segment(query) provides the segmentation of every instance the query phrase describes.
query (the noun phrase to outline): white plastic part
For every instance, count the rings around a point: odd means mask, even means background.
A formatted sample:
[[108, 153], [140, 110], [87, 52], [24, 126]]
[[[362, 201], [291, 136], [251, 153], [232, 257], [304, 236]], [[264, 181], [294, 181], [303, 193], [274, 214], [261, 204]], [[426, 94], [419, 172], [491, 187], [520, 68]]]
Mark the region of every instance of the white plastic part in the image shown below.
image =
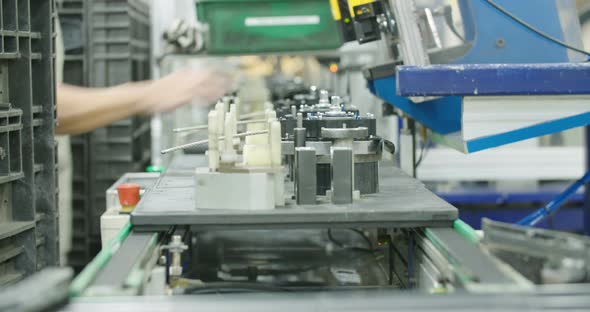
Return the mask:
[[271, 147], [267, 144], [257, 144], [255, 145], [244, 145], [243, 150], [243, 159], [245, 167], [271, 167], [272, 164], [270, 156], [271, 152]]
[[[225, 125], [225, 117], [226, 111], [224, 111], [224, 105], [222, 102], [218, 102], [215, 107], [215, 109], [217, 117], [217, 133], [220, 137], [224, 135]], [[219, 141], [219, 151], [222, 152], [224, 148], [224, 146], [221, 141], [220, 143]]]
[[166, 272], [165, 267], [161, 266], [157, 266], [152, 269], [146, 286], [144, 291], [146, 295], [155, 296], [164, 296], [166, 293]]
[[272, 110], [266, 110], [266, 118], [269, 122], [277, 119], [276, 111]]
[[222, 100], [223, 108], [225, 113], [229, 112], [230, 104], [230, 98], [228, 97], [223, 97]]
[[269, 123], [269, 135], [270, 155], [271, 163], [272, 167], [281, 167], [281, 126], [280, 122], [275, 120]]
[[210, 171], [216, 171], [219, 167], [219, 136], [218, 130], [219, 128], [217, 123], [218, 121], [217, 111], [214, 110], [209, 113], [208, 118], [208, 151], [207, 151], [209, 167]]
[[274, 105], [270, 102], [265, 102], [264, 105], [264, 109], [267, 110], [274, 110]]
[[120, 210], [116, 209], [109, 209], [103, 213], [100, 218], [100, 224], [101, 236], [102, 248], [107, 248], [108, 242], [112, 240], [117, 234], [130, 220], [130, 214], [119, 214]]
[[239, 98], [237, 97], [234, 98], [234, 102], [236, 113], [236, 118], [237, 120], [241, 120], [241, 103]]
[[275, 206], [285, 206], [285, 192], [284, 179], [283, 174], [281, 168], [278, 168], [273, 175], [273, 182], [275, 194], [274, 195], [275, 202]]
[[[210, 172], [205, 168], [197, 168], [195, 174], [195, 209], [202, 209], [263, 210], [271, 210], [275, 208], [275, 199], [274, 178], [273, 174], [260, 172], [251, 173], [230, 173]], [[230, 190], [232, 194], [228, 196]]]
[[[267, 144], [268, 140], [268, 134], [262, 134], [258, 135], [255, 135], [246, 137], [245, 140], [245, 144], [248, 145], [258, 145]], [[247, 132], [251, 132], [263, 130], [267, 130], [267, 123], [253, 123], [251, 124], [247, 124]]]
[[226, 114], [225, 123], [225, 129], [224, 133], [225, 137], [224, 142], [224, 149], [221, 153], [221, 162], [227, 164], [235, 163], [237, 160], [237, 153], [234, 147], [234, 142], [233, 138], [237, 133], [237, 123], [235, 119], [235, 110], [231, 110]]

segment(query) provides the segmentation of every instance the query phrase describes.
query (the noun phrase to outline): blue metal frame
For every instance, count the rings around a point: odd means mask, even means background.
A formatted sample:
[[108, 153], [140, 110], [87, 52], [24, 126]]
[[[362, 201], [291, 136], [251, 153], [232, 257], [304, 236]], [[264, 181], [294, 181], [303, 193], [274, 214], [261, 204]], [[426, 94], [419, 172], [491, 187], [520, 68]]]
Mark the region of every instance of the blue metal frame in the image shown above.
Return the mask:
[[462, 97], [447, 97], [419, 104], [414, 103], [405, 97], [396, 96], [396, 80], [394, 76], [384, 78], [378, 79], [369, 82], [368, 86], [371, 92], [388, 103], [402, 110], [408, 115], [434, 131], [441, 134], [449, 134], [461, 130]]
[[[533, 203], [538, 206], [542, 206], [553, 199], [565, 189], [567, 185], [560, 186], [544, 187], [533, 190], [509, 191], [501, 191], [484, 187], [463, 188], [449, 192], [437, 192], [437, 195], [453, 205], [503, 205], [526, 204]], [[583, 204], [585, 201], [585, 192], [579, 191], [570, 198], [568, 204]]]
[[567, 130], [590, 125], [590, 112], [554, 120], [520, 129], [487, 136], [471, 140], [465, 142], [466, 150], [468, 153], [472, 153], [516, 142], [528, 139], [561, 132]]
[[[507, 64], [530, 63], [559, 63], [570, 62], [569, 54], [567, 49], [549, 41], [526, 29], [509, 18], [500, 13], [483, 0], [459, 0], [466, 29], [466, 38], [472, 38], [472, 48], [462, 57], [451, 62], [461, 64]], [[439, 134], [447, 135], [461, 130], [462, 105], [460, 97], [443, 98], [419, 104], [414, 104], [406, 98], [398, 96], [397, 91], [398, 80], [394, 77], [381, 77], [368, 83], [373, 93], [387, 102], [397, 107], [416, 120]], [[532, 0], [526, 1], [496, 0], [496, 2], [536, 27], [560, 40], [564, 40], [564, 31], [571, 29], [571, 25], [562, 24], [557, 4], [557, 0]], [[421, 85], [445, 83], [439, 80], [430, 83], [418, 82], [414, 85]], [[497, 47], [497, 39], [502, 39], [505, 44]], [[400, 85], [404, 86], [405, 82], [400, 81]], [[561, 89], [567, 93], [568, 88]]]
[[559, 95], [590, 94], [590, 63], [557, 63], [555, 64], [504, 64], [436, 65], [419, 67], [415, 66], [401, 66], [397, 68], [397, 95], [409, 97], [418, 96], [491, 96], [514, 95]]
[[[504, 63], [532, 63], [565, 62], [576, 61], [569, 59], [568, 50], [554, 43], [523, 27], [491, 6], [484, 0], [460, 0], [459, 5], [465, 26], [465, 33], [468, 40], [472, 38], [473, 47], [465, 56], [451, 62], [459, 64]], [[577, 20], [561, 20], [559, 15], [561, 10], [576, 10], [574, 5], [567, 6], [562, 2], [558, 5], [559, 0], [495, 0], [495, 2], [509, 11], [538, 29], [560, 40], [565, 40], [564, 30], [574, 29]], [[585, 58], [580, 53], [578, 62]], [[500, 40], [504, 44], [497, 44]]]
[[[590, 185], [587, 184], [585, 190], [585, 200], [583, 220], [584, 232], [586, 235], [590, 235]], [[590, 126], [586, 128], [586, 136], [585, 140], [586, 144], [586, 151], [587, 169], [590, 170]]]

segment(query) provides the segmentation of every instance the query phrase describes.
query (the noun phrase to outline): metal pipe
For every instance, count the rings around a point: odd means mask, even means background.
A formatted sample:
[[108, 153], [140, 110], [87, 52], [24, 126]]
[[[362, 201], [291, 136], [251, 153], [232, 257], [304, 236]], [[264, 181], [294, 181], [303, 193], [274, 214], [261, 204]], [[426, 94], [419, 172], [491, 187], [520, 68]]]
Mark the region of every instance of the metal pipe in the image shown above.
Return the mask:
[[[204, 130], [208, 130], [208, 125], [201, 125], [197, 126], [193, 126], [189, 127], [177, 128], [173, 129], [173, 133], [190, 132]], [[238, 120], [237, 125], [241, 125], [257, 123], [265, 123], [269, 121], [265, 119], [257, 119], [255, 120], [245, 120], [239, 121]]]
[[[166, 149], [161, 151], [161, 154], [165, 154], [176, 151], [208, 143], [208, 138], [207, 140], [203, 140], [185, 144]], [[259, 130], [261, 131], [256, 131], [241, 133], [238, 134], [233, 136], [233, 138], [242, 138], [244, 137], [269, 133], [269, 131], [267, 130]], [[220, 135], [219, 140], [225, 140], [225, 136], [221, 136]]]
[[588, 171], [583, 177], [578, 180], [568, 187], [565, 191], [561, 193], [553, 200], [544, 207], [537, 210], [516, 223], [519, 225], [530, 226], [534, 226], [545, 219], [548, 216], [554, 213], [565, 204], [570, 197], [575, 194], [578, 189], [586, 184], [590, 183], [590, 171]]

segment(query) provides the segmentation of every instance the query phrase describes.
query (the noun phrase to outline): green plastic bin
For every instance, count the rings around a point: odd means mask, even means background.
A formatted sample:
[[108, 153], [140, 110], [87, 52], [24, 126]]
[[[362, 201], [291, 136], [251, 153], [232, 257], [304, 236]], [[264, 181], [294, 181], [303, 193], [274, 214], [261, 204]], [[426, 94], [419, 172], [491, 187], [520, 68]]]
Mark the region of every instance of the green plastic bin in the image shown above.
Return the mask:
[[340, 35], [337, 29], [337, 25], [332, 16], [329, 1], [325, 0], [196, 0], [197, 16], [200, 22], [208, 24], [209, 30], [206, 39], [206, 48], [209, 54], [248, 54], [313, 50], [336, 49], [342, 45]]

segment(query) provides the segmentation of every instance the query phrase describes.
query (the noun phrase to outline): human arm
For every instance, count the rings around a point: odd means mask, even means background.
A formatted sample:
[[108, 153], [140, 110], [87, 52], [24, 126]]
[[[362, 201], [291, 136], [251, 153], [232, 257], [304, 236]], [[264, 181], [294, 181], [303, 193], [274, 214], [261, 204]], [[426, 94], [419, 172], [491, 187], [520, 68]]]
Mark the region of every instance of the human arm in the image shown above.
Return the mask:
[[215, 101], [228, 91], [231, 84], [225, 75], [206, 70], [198, 71], [186, 70], [169, 75], [159, 80], [150, 81], [134, 82], [108, 88], [85, 88], [63, 84], [58, 86], [57, 95], [58, 125], [56, 129], [56, 134], [78, 134], [90, 131], [110, 124], [116, 121], [140, 114], [145, 115], [170, 111], [190, 102], [195, 98], [205, 99], [208, 104]]

